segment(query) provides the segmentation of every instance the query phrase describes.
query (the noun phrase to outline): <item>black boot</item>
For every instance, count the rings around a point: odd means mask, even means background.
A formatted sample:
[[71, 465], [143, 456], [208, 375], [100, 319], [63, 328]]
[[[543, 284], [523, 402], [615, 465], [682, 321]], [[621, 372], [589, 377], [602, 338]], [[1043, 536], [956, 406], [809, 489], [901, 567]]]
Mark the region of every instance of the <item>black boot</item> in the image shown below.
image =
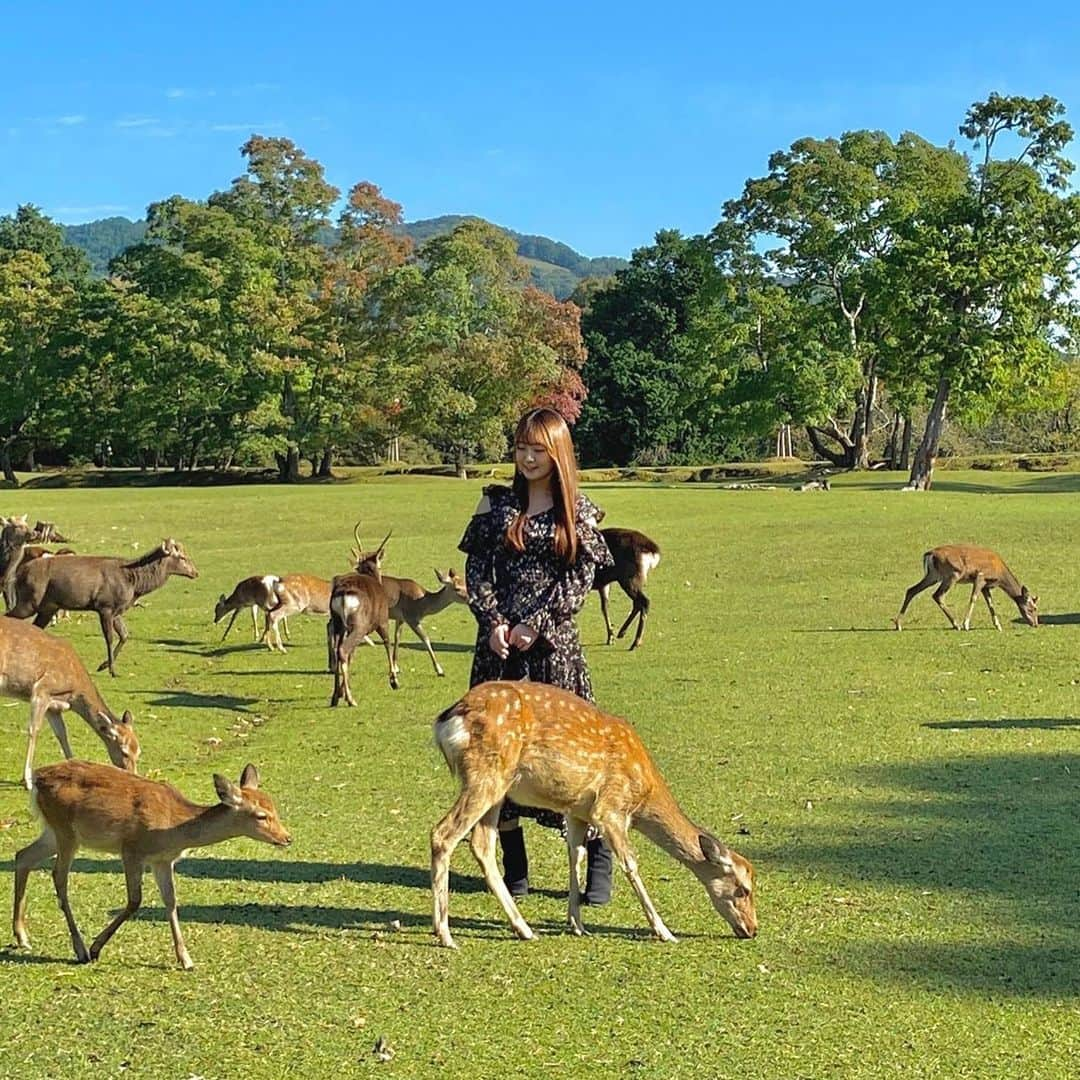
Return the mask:
[[524, 839], [523, 829], [519, 826], [511, 830], [499, 831], [500, 844], [502, 849], [504, 874], [503, 879], [512, 897], [520, 897], [528, 896], [528, 862]]
[[601, 837], [596, 837], [586, 843], [587, 857], [587, 879], [584, 892], [581, 897], [581, 902], [586, 905], [599, 906], [608, 903], [611, 897], [612, 883], [612, 856], [610, 848], [606, 845]]

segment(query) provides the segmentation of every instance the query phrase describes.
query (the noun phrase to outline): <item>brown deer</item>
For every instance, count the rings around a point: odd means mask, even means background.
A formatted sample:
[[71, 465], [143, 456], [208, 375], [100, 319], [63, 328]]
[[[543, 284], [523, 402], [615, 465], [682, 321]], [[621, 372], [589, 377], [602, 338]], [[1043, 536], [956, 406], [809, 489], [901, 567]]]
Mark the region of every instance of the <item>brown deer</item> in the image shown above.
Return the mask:
[[676, 940], [656, 912], [639, 874], [627, 832], [633, 826], [694, 873], [738, 938], [757, 934], [753, 868], [748, 861], [685, 816], [638, 735], [627, 721], [608, 715], [569, 692], [541, 684], [508, 681], [481, 683], [435, 720], [435, 740], [462, 789], [455, 805], [431, 832], [434, 932], [443, 946], [454, 947], [448, 924], [448, 884], [451, 853], [471, 829], [470, 847], [517, 935], [524, 940], [534, 937], [500, 876], [495, 856], [497, 821], [505, 797], [520, 804], [559, 811], [566, 815], [570, 874], [568, 924], [573, 934], [583, 935], [577, 872], [589, 824], [601, 831], [637, 894], [653, 932], [662, 941]]
[[[932, 549], [923, 555], [925, 573], [922, 579], [907, 590], [900, 611], [892, 622], [897, 630], [902, 630], [901, 620], [914, 597], [933, 585], [939, 585], [932, 597], [955, 630], [970, 630], [973, 611], [979, 594], [983, 596], [996, 629], [1001, 632], [1002, 626], [991, 599], [991, 588], [998, 587], [1015, 602], [1023, 621], [1034, 628], [1038, 625], [1037, 596], [1032, 595], [1026, 586], [1021, 586], [999, 555], [992, 550], [971, 545], [947, 545]], [[972, 583], [972, 591], [969, 605], [963, 623], [959, 624], [944, 603], [944, 596], [955, 583]]]
[[34, 536], [34, 530], [28, 525], [26, 515], [10, 518], [0, 516], [0, 575], [6, 607], [9, 611], [15, 604], [15, 575], [25, 556], [26, 549]]
[[[26, 888], [30, 871], [56, 855], [52, 881], [67, 923], [76, 957], [81, 964], [97, 959], [108, 940], [141, 907], [143, 867], [150, 865], [168, 917], [177, 961], [185, 970], [194, 967], [181, 933], [177, 909], [174, 866], [189, 848], [212, 845], [235, 837], [246, 837], [283, 847], [292, 842], [269, 795], [259, 790], [259, 771], [250, 763], [243, 769], [238, 786], [219, 774], [212, 777], [220, 802], [210, 806], [195, 805], [171, 785], [140, 778], [107, 766], [80, 761], [71, 761], [37, 769], [33, 777], [32, 804], [44, 827], [38, 840], [16, 853], [13, 928], [16, 944], [26, 949], [30, 944], [26, 926]], [[86, 949], [68, 901], [68, 876], [75, 855], [80, 846], [120, 855], [125, 873], [128, 902]]]
[[395, 621], [392, 656], [392, 661], [395, 672], [400, 673], [398, 662], [398, 647], [403, 623], [407, 624], [423, 643], [433, 664], [437, 676], [443, 677], [445, 673], [435, 655], [428, 635], [421, 622], [426, 616], [438, 613], [453, 603], [468, 604], [468, 593], [464, 579], [450, 567], [444, 576], [437, 568], [434, 572], [441, 587], [433, 592], [428, 592], [415, 580], [381, 575], [382, 585], [387, 597], [389, 608], [389, 617]]
[[[173, 574], [193, 579], [198, 577], [198, 571], [181, 544], [172, 539], [167, 539], [137, 560], [126, 561], [115, 557], [75, 555], [36, 560], [21, 567], [16, 575], [16, 603], [6, 616], [22, 619], [34, 616], [35, 626], [45, 627], [58, 610], [95, 610], [98, 614], [108, 656], [97, 670], [107, 670], [115, 677], [114, 662], [128, 639], [127, 628], [121, 616], [141, 597], [158, 588]], [[119, 643], [113, 648], [113, 633], [119, 637]]]
[[140, 748], [129, 711], [119, 717], [109, 708], [95, 687], [82, 662], [69, 642], [26, 623], [0, 618], [0, 695], [28, 701], [31, 707], [27, 751], [24, 767], [24, 784], [30, 789], [34, 754], [38, 734], [43, 722], [47, 719], [59, 742], [65, 758], [73, 757], [62, 714], [70, 708], [85, 720], [103, 742], [113, 765], [132, 772], [136, 771]]
[[272, 649], [276, 646], [279, 651], [285, 651], [280, 632], [285, 631], [285, 639], [289, 638], [287, 618], [297, 614], [327, 615], [330, 609], [331, 581], [306, 574], [289, 574], [280, 578], [277, 590], [277, 604], [266, 611], [263, 637]]
[[388, 629], [389, 604], [381, 583], [381, 562], [390, 533], [374, 552], [365, 553], [360, 550], [359, 527], [358, 523], [353, 531], [358, 546], [354, 553], [356, 564], [354, 573], [337, 576], [332, 580], [328, 632], [329, 665], [334, 674], [334, 688], [330, 703], [331, 707], [336, 706], [343, 697], [350, 708], [356, 705], [349, 683], [349, 666], [357, 645], [367, 634], [378, 633], [386, 651], [390, 686], [396, 690], [399, 685], [391, 652]]
[[613, 642], [613, 630], [608, 608], [609, 592], [612, 583], [617, 582], [633, 603], [632, 610], [618, 632], [617, 637], [622, 639], [634, 618], [639, 620], [630, 650], [636, 649], [641, 643], [651, 602], [644, 592], [649, 572], [660, 562], [661, 553], [658, 545], [644, 534], [636, 530], [619, 528], [606, 528], [601, 531], [614, 560], [613, 566], [597, 568], [592, 588], [599, 592], [602, 612], [606, 628], [608, 646]]
[[221, 593], [215, 605], [214, 620], [215, 625], [231, 612], [231, 617], [222, 636], [222, 642], [227, 637], [240, 611], [250, 608], [253, 630], [253, 640], [258, 641], [265, 639], [266, 630], [260, 638], [257, 620], [257, 613], [260, 609], [265, 614], [280, 602], [278, 589], [281, 579], [275, 575], [257, 575], [247, 577], [238, 582], [228, 597]]

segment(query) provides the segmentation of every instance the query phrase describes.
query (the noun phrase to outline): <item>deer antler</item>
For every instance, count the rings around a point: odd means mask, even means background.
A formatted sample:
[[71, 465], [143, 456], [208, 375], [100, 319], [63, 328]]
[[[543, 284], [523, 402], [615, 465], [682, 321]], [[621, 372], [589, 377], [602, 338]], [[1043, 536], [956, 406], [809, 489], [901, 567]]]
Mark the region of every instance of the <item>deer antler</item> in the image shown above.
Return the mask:
[[387, 542], [392, 534], [392, 529], [391, 529], [381, 543], [375, 553], [376, 560], [380, 558], [385, 548]]

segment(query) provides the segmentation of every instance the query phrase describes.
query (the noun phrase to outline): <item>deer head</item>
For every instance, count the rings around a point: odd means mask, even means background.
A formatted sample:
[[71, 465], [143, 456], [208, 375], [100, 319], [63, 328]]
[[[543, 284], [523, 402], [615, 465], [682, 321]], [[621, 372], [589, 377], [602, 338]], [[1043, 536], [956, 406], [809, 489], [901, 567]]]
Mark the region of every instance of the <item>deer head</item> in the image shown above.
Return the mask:
[[386, 536], [375, 551], [364, 553], [359, 533], [359, 521], [354, 527], [354, 536], [356, 547], [352, 549], [351, 555], [355, 564], [355, 572], [362, 574], [367, 574], [374, 577], [381, 582], [381, 565], [387, 542], [392, 534], [392, 530]]
[[704, 861], [692, 865], [695, 874], [706, 888], [715, 909], [731, 927], [736, 937], [751, 938], [757, 934], [757, 920], [754, 901], [754, 871], [750, 862], [707, 833], [699, 834], [699, 843]]
[[105, 742], [110, 759], [115, 766], [131, 773], [136, 773], [141, 751], [141, 747], [133, 725], [133, 718], [130, 711], [125, 710], [120, 721], [115, 721], [103, 711], [99, 713], [100, 732]]
[[165, 559], [170, 560], [170, 572], [182, 576], [192, 579], [198, 578], [199, 574], [197, 569], [187, 554], [181, 543], [171, 538], [167, 538], [162, 541], [161, 550]]
[[1027, 587], [1023, 586], [1019, 597], [1016, 601], [1020, 615], [1028, 625], [1034, 627], [1038, 627], [1038, 613], [1037, 609], [1038, 597], [1030, 593]]
[[436, 568], [434, 572], [437, 579], [443, 587], [443, 591], [447, 592], [453, 602], [458, 602], [467, 604], [469, 599], [465, 580], [452, 568], [447, 569], [446, 576]]
[[292, 838], [281, 822], [272, 799], [259, 790], [259, 775], [256, 767], [249, 763], [242, 772], [238, 786], [219, 774], [215, 774], [213, 780], [220, 802], [234, 812], [243, 828], [242, 835], [279, 846], [289, 846]]

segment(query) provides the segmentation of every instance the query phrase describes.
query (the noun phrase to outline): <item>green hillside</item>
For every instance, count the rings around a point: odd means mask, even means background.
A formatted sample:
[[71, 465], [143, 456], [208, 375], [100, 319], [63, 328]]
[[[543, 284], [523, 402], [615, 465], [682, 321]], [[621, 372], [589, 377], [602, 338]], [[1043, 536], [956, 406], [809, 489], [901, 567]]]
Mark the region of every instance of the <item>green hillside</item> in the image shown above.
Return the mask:
[[[567, 245], [543, 236], [522, 234], [506, 228], [507, 233], [516, 241], [518, 254], [528, 263], [534, 285], [562, 299], [568, 297], [580, 281], [588, 277], [604, 277], [627, 265], [626, 260], [614, 257], [590, 258], [580, 254]], [[145, 220], [134, 221], [121, 217], [111, 217], [79, 225], [63, 226], [66, 241], [86, 252], [96, 275], [105, 276], [110, 260], [128, 247], [142, 240], [146, 230]], [[403, 229], [418, 245], [433, 237], [447, 233], [470, 217], [465, 215], [446, 215], [404, 224]]]

